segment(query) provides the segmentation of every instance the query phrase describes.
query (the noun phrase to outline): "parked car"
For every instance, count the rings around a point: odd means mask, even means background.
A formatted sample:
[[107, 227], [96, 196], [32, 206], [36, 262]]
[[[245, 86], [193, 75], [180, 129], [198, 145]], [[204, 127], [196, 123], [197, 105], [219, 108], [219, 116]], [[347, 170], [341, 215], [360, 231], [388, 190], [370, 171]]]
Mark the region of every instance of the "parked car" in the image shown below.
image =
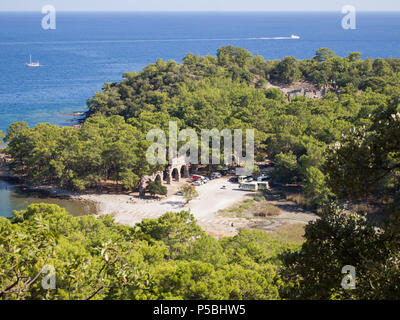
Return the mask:
[[238, 177], [233, 177], [229, 179], [229, 182], [234, 183], [238, 183]]
[[223, 167], [220, 171], [220, 172], [222, 176], [226, 176], [228, 173], [229, 168], [225, 166], [226, 167]]
[[213, 172], [211, 175], [211, 176], [213, 179], [217, 178], [221, 178], [222, 177], [221, 173], [217, 172]]
[[199, 179], [204, 183], [206, 183], [210, 181], [210, 179], [206, 177], [201, 178], [203, 179]]
[[198, 181], [203, 179], [204, 177], [200, 175], [192, 175], [191, 179], [193, 180], [191, 181]]
[[193, 181], [192, 184], [194, 186], [200, 186], [203, 184], [199, 181]]
[[178, 191], [177, 193], [176, 191], [176, 195], [181, 196], [183, 196], [183, 192], [182, 191]]
[[257, 181], [266, 181], [270, 179], [270, 176], [268, 174], [262, 173], [261, 176], [260, 175], [257, 179]]

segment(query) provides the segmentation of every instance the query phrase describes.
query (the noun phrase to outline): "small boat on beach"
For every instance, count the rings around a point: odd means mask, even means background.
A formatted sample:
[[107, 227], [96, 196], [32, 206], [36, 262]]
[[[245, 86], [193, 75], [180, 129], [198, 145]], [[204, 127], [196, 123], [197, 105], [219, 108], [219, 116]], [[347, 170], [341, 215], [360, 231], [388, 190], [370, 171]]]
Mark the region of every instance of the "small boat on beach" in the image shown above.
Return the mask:
[[32, 67], [40, 67], [40, 62], [32, 62], [32, 57], [30, 54], [30, 62], [25, 64], [27, 65], [25, 66]]

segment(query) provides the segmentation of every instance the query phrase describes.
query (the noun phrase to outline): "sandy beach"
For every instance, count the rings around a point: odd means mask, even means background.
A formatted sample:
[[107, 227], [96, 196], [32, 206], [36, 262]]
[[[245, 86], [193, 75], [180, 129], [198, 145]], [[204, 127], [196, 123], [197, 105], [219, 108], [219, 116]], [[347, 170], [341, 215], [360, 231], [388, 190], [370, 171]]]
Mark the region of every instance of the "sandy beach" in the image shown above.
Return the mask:
[[[102, 194], [93, 194], [74, 196], [71, 198], [95, 202], [98, 207], [98, 214], [113, 214], [115, 218], [116, 222], [132, 226], [140, 222], [144, 219], [152, 219], [157, 218], [167, 212], [177, 212], [184, 210], [191, 212], [205, 232], [215, 237], [233, 236], [242, 228], [249, 228], [254, 224], [266, 222], [266, 220], [248, 219], [244, 218], [224, 217], [217, 215], [218, 211], [231, 207], [235, 204], [254, 197], [254, 193], [249, 192], [238, 189], [238, 184], [230, 183], [227, 178], [223, 178], [212, 180], [206, 184], [196, 187], [200, 196], [186, 205], [182, 196], [172, 194], [167, 197], [160, 200], [144, 199], [128, 195]], [[290, 223], [306, 223], [317, 218], [315, 214], [297, 212], [291, 209], [283, 209], [282, 214], [278, 217], [271, 218], [271, 224], [265, 228], [270, 229], [278, 228], [280, 225]], [[173, 184], [170, 189], [175, 191], [178, 190], [178, 186]], [[287, 206], [290, 202], [284, 201], [280, 205]], [[227, 188], [222, 189], [223, 185]]]
[[[222, 234], [225, 236], [237, 234], [237, 229], [247, 223], [247, 219], [242, 219], [232, 218], [232, 219], [217, 217], [216, 214], [219, 210], [227, 208], [236, 203], [252, 197], [254, 194], [239, 190], [237, 184], [230, 183], [227, 178], [221, 178], [210, 181], [206, 184], [196, 187], [199, 197], [191, 201], [189, 204], [185, 205], [185, 201], [182, 196], [173, 194], [161, 200], [143, 199], [129, 195], [93, 194], [74, 196], [72, 197], [77, 199], [96, 202], [98, 206], [98, 214], [113, 214], [117, 222], [128, 225], [134, 225], [144, 219], [156, 218], [167, 212], [177, 212], [184, 210], [191, 212], [195, 217], [199, 225], [208, 233], [217, 236]], [[226, 189], [221, 188], [226, 185]]]

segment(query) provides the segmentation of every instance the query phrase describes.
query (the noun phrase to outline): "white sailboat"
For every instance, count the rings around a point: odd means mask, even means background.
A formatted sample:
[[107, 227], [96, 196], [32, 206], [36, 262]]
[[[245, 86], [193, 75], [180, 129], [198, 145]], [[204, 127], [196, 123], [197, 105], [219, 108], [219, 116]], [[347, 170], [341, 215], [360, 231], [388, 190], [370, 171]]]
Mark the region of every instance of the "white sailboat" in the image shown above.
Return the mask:
[[300, 39], [300, 36], [295, 35], [291, 35], [291, 39]]
[[32, 57], [30, 53], [30, 62], [25, 64], [27, 65], [25, 66], [32, 67], [40, 67], [40, 62], [32, 62]]

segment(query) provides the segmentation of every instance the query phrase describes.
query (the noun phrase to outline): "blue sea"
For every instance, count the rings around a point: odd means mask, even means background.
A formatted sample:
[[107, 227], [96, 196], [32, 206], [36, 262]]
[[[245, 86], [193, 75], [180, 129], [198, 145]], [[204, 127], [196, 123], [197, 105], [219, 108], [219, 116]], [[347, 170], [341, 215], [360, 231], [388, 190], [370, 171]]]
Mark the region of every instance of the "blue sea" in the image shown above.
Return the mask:
[[[70, 125], [72, 118], [64, 115], [86, 110], [86, 99], [93, 97], [94, 92], [100, 90], [105, 82], [121, 80], [123, 72], [139, 70], [158, 58], [179, 61], [189, 52], [205, 55], [215, 55], [219, 47], [229, 45], [239, 46], [268, 59], [277, 59], [290, 55], [300, 58], [311, 58], [319, 47], [329, 47], [342, 57], [353, 51], [361, 51], [364, 57], [400, 57], [400, 14], [380, 13], [358, 13], [356, 30], [345, 30], [341, 28], [342, 13], [337, 13], [60, 13], [56, 17], [56, 30], [43, 30], [41, 26], [42, 13], [0, 13], [0, 129], [4, 132], [11, 122], [26, 121], [31, 125], [41, 122], [49, 122], [61, 125]], [[39, 61], [43, 66], [39, 68], [26, 67], [31, 52], [34, 61]], [[280, 39], [293, 34], [301, 36], [300, 40]]]
[[[180, 61], [189, 52], [202, 55], [215, 55], [219, 47], [228, 45], [239, 46], [268, 59], [279, 59], [290, 55], [300, 59], [312, 57], [319, 47], [329, 47], [342, 57], [359, 50], [365, 57], [400, 57], [400, 13], [357, 13], [357, 30], [344, 30], [340, 24], [343, 16], [340, 12], [334, 13], [61, 13], [56, 15], [56, 30], [43, 30], [41, 26], [43, 15], [39, 13], [0, 13], [0, 129], [4, 132], [11, 123], [17, 121], [26, 121], [32, 126], [39, 122], [50, 122], [62, 126], [71, 125], [74, 118], [67, 114], [86, 111], [86, 101], [107, 82], [121, 80], [124, 72], [141, 70], [144, 66], [159, 59]], [[8, 215], [11, 209], [19, 208], [23, 197], [4, 182], [0, 187], [0, 215]], [[30, 68], [25, 65], [30, 55], [43, 65], [39, 68]], [[288, 39], [292, 34], [300, 36], [300, 39]]]

